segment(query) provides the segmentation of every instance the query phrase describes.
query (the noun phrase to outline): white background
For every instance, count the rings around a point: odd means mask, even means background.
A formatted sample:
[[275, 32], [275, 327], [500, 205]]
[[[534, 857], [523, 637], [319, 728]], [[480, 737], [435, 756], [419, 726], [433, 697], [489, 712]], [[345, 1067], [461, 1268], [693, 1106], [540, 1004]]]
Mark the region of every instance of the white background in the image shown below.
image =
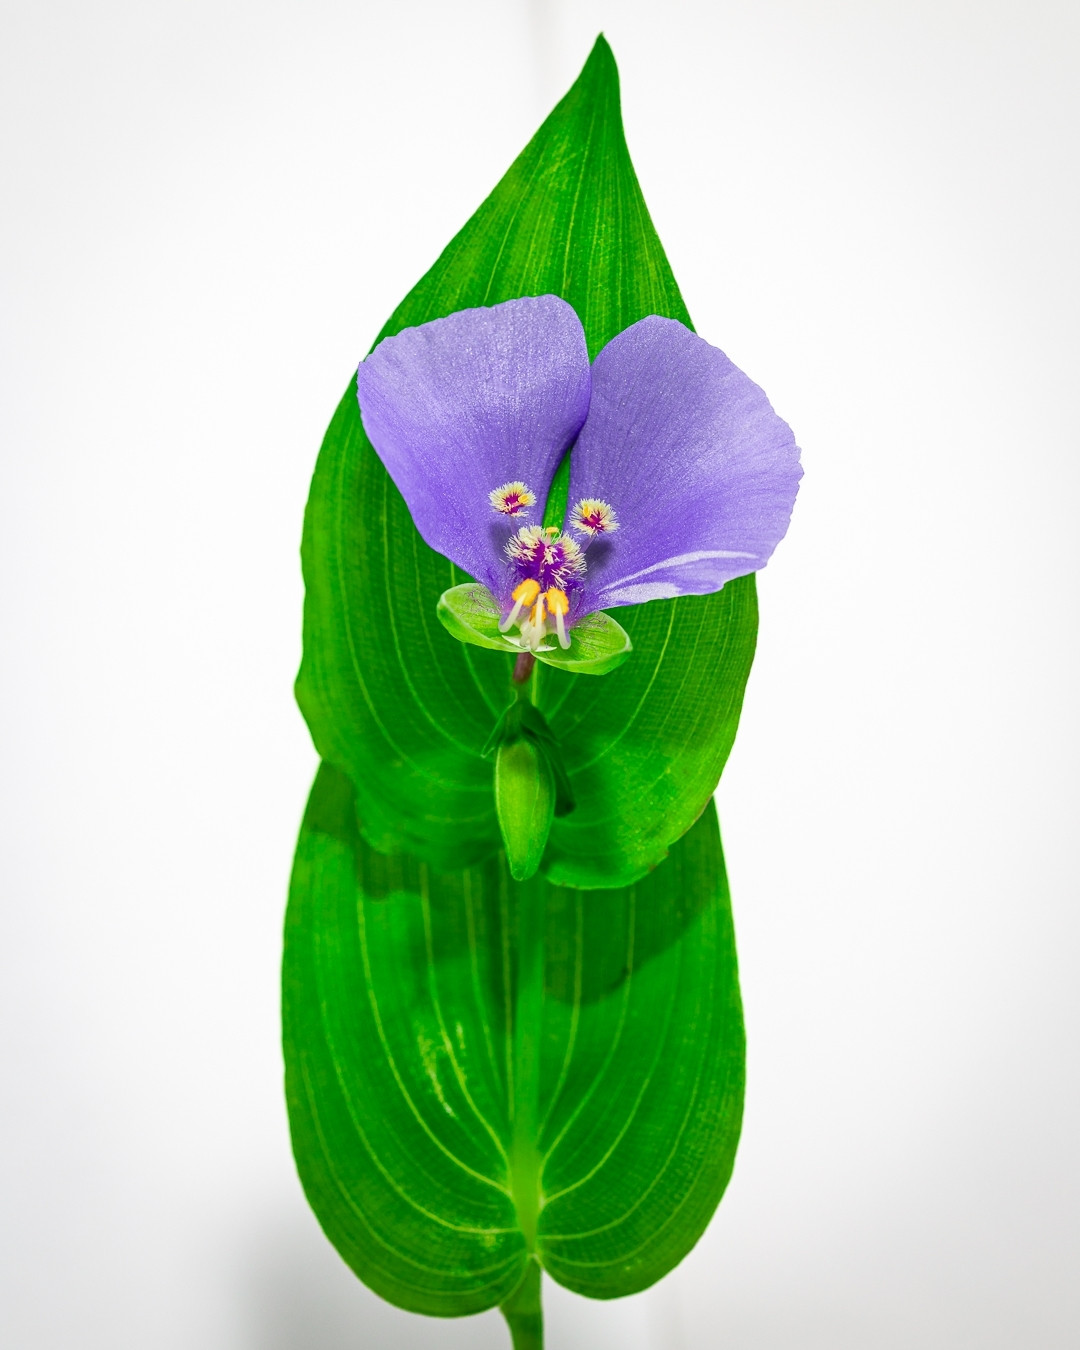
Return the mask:
[[719, 793], [740, 937], [751, 1058], [744, 1142], [731, 1189], [705, 1238], [674, 1276], [636, 1300], [594, 1305], [547, 1286], [550, 1350], [722, 1347], [726, 1350], [1064, 1350], [1078, 1344], [1077, 779], [1077, 7], [1048, 0], [567, 0], [306, 0], [6, 0], [0, 37], [2, 338], [3, 832], [3, 1343], [15, 1350], [329, 1350], [507, 1346], [497, 1314], [451, 1324], [413, 1317], [378, 1302], [343, 1267], [305, 1208], [288, 1151], [276, 1023], [279, 938], [290, 855], [315, 760], [289, 689], [299, 656], [301, 511], [319, 439], [347, 377], [387, 315], [496, 181], [606, 30], [621, 66], [628, 137], [647, 198], [698, 328], [762, 383], [803, 444], [807, 474], [790, 535], [761, 579], [762, 637], [739, 740]]

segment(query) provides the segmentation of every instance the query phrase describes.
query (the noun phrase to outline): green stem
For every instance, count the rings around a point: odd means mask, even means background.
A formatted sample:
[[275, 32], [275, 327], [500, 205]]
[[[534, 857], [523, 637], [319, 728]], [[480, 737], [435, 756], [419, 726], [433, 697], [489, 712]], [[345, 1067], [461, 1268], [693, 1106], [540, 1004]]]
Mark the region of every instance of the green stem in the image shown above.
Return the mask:
[[541, 1268], [535, 1259], [530, 1259], [523, 1280], [501, 1309], [507, 1321], [511, 1333], [513, 1350], [543, 1350], [543, 1323], [541, 1303]]
[[[545, 895], [543, 885], [536, 879], [514, 885], [517, 903], [517, 974], [513, 1028], [512, 1136], [509, 1161], [511, 1191], [519, 1223], [530, 1256], [521, 1282], [501, 1307], [511, 1333], [513, 1350], [543, 1350], [543, 1325], [541, 1301], [541, 1268], [535, 1254], [540, 1204], [540, 1159], [538, 1140], [540, 1057], [544, 986]], [[514, 684], [518, 697], [537, 703], [539, 667], [531, 653], [522, 653], [514, 668]]]
[[533, 880], [517, 884], [517, 952], [518, 962], [514, 1025], [514, 1054], [513, 1113], [510, 1164], [511, 1192], [528, 1251], [534, 1254], [540, 1205], [540, 1156], [537, 1144], [538, 1122], [541, 1026], [544, 986], [544, 940], [545, 898], [542, 883]]
[[510, 1153], [510, 1185], [517, 1216], [530, 1257], [523, 1280], [502, 1307], [512, 1335], [514, 1350], [542, 1350], [541, 1269], [535, 1255], [540, 1206], [540, 1156], [538, 1141], [540, 1057], [544, 987], [545, 887], [537, 879], [515, 885], [517, 905], [517, 982], [514, 1011], [512, 1130]]

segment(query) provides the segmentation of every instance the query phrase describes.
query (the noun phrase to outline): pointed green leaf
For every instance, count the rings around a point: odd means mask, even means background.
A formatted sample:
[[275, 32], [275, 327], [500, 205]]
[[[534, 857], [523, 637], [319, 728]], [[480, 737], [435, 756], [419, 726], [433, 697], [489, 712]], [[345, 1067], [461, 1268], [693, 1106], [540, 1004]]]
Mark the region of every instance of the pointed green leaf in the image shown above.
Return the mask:
[[505, 1302], [523, 1277], [530, 1247], [554, 1279], [590, 1297], [615, 1297], [644, 1288], [674, 1266], [700, 1236], [726, 1185], [733, 1164], [741, 1113], [744, 1045], [730, 910], [715, 814], [711, 807], [659, 868], [634, 887], [591, 892], [510, 880], [501, 857], [455, 875], [437, 875], [421, 862], [375, 854], [356, 831], [352, 785], [325, 764], [317, 777], [299, 841], [287, 920], [283, 994], [287, 1088], [294, 1152], [308, 1198], [327, 1235], [356, 1273], [379, 1294], [406, 1309], [445, 1316], [473, 1312]]
[[[351, 380], [322, 445], [305, 518], [303, 555], [306, 590], [303, 661], [296, 689], [319, 753], [354, 780], [364, 836], [379, 849], [409, 851], [446, 870], [490, 858], [499, 845], [490, 763], [480, 754], [508, 698], [513, 656], [453, 641], [435, 614], [440, 595], [467, 579], [420, 540], [403, 502], [365, 437]], [[618, 614], [634, 646], [634, 657], [600, 682], [546, 667], [537, 681], [537, 696], [559, 740], [579, 807], [554, 825], [544, 869], [564, 885], [623, 885], [653, 867], [696, 818], [715, 786], [733, 741], [756, 636], [754, 579], [745, 576], [709, 597], [653, 602]], [[615, 63], [601, 38], [577, 81], [482, 206], [396, 311], [380, 337], [469, 306], [488, 305], [523, 295], [555, 293], [573, 305], [582, 319], [592, 356], [620, 330], [651, 313], [690, 321], [644, 203], [623, 137]]]
[[757, 609], [753, 576], [728, 583], [718, 595], [657, 602], [618, 611], [634, 646], [633, 657], [601, 682], [545, 668], [538, 680], [538, 702], [559, 742], [578, 805], [574, 813], [556, 821], [543, 866], [548, 878], [562, 885], [595, 887], [629, 884], [654, 866], [708, 804], [737, 730], [745, 684], [756, 643]]

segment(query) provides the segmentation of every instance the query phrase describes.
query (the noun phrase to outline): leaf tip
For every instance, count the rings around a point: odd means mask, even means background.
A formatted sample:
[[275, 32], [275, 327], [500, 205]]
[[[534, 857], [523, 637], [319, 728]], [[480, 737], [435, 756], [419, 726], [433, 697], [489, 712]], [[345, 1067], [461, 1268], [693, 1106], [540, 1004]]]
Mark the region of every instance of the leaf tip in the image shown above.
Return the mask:
[[603, 87], [613, 100], [617, 110], [620, 101], [619, 74], [617, 63], [613, 51], [602, 31], [598, 35], [582, 69], [570, 92], [589, 87]]

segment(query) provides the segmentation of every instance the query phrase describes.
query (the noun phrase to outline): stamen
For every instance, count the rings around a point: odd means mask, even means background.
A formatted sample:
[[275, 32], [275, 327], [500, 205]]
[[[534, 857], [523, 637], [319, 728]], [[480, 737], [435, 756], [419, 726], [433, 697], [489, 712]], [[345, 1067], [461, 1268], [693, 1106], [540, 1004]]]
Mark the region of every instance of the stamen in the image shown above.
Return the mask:
[[572, 510], [570, 520], [572, 527], [590, 536], [615, 532], [619, 527], [613, 508], [607, 503], [599, 499], [582, 499]]
[[499, 624], [499, 630], [504, 633], [517, 623], [523, 608], [532, 605], [540, 591], [539, 583], [528, 577], [518, 585], [512, 593], [513, 607], [507, 616]]
[[516, 480], [505, 484], [489, 492], [489, 500], [493, 509], [506, 515], [513, 516], [527, 513], [529, 507], [535, 504], [536, 496], [523, 481]]
[[568, 598], [563, 590], [556, 588], [551, 588], [546, 593], [545, 597], [549, 611], [554, 616], [559, 643], [564, 650], [568, 650], [571, 644], [565, 628], [565, 617], [569, 608]]

